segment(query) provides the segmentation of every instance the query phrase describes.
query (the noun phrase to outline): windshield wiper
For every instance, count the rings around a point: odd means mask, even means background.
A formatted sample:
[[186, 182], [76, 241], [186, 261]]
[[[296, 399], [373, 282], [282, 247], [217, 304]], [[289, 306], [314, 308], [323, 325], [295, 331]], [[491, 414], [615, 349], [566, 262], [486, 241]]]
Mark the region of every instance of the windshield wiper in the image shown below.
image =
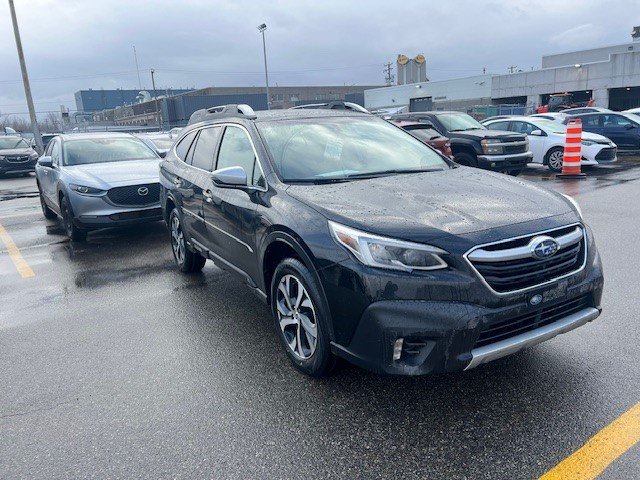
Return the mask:
[[442, 168], [426, 168], [422, 169], [392, 169], [374, 172], [369, 172], [355, 173], [347, 175], [347, 178], [354, 179], [361, 179], [372, 178], [380, 176], [398, 174], [421, 173], [425, 172], [442, 171]]
[[451, 132], [458, 132], [472, 130], [481, 129], [478, 127], [469, 127], [467, 128], [460, 129], [456, 129], [448, 130]]
[[350, 179], [343, 177], [338, 177], [336, 178], [320, 178], [290, 179], [284, 179], [283, 181], [284, 183], [293, 184], [299, 183], [300, 184], [311, 184], [318, 185], [327, 184], [348, 182]]

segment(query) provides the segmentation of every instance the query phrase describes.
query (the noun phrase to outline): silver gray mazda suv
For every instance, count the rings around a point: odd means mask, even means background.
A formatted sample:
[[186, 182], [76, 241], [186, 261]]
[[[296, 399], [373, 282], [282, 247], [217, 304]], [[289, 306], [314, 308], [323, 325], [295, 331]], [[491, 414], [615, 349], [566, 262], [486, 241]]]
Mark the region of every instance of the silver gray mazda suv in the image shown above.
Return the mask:
[[120, 133], [60, 134], [50, 142], [36, 166], [36, 175], [42, 209], [45, 217], [51, 219], [61, 216], [68, 236], [75, 241], [85, 240], [88, 230], [122, 226], [163, 219], [159, 201], [159, 166], [160, 156], [141, 140], [133, 135]]

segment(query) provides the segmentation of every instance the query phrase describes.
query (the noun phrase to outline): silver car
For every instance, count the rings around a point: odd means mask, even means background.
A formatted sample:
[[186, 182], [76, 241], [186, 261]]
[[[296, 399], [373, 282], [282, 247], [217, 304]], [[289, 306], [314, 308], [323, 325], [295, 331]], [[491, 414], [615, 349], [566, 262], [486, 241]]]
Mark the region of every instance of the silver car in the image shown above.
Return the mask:
[[45, 217], [51, 219], [61, 216], [68, 236], [75, 241], [85, 240], [88, 230], [128, 225], [145, 222], [161, 220], [162, 214], [159, 202], [159, 163], [161, 159], [153, 149], [133, 135], [120, 133], [88, 133], [82, 134], [57, 135], [49, 144], [36, 166], [36, 176], [42, 209]]
[[10, 173], [11, 174], [17, 173], [26, 174], [33, 172], [38, 156], [37, 152], [32, 148], [26, 140], [16, 135], [2, 135], [0, 132], [0, 176]]

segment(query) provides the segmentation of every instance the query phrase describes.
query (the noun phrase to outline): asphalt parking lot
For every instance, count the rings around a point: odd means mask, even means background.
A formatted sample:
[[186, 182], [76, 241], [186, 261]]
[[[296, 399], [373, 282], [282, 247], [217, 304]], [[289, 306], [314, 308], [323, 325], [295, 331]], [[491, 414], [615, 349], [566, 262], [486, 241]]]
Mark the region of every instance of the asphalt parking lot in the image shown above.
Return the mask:
[[[35, 192], [35, 176], [0, 179], [0, 224], [6, 233], [0, 246], [0, 434], [0, 478], [384, 478], [527, 479], [541, 476], [640, 401], [640, 366], [637, 358], [640, 339], [640, 261], [640, 157], [623, 157], [618, 164], [587, 170], [588, 180], [561, 182], [542, 167], [530, 167], [521, 177], [575, 196], [594, 231], [605, 268], [604, 312], [597, 321], [546, 343], [464, 373], [413, 378], [381, 377], [347, 365], [325, 380], [314, 380], [295, 372], [281, 349], [267, 308], [233, 277], [209, 263], [200, 275], [181, 275], [173, 265], [167, 230], [161, 222], [128, 230], [105, 230], [90, 234], [87, 243], [71, 244], [57, 221], [44, 220]], [[599, 478], [624, 479], [640, 478], [640, 444], [635, 445], [611, 464]], [[16, 248], [25, 262], [16, 266]]]

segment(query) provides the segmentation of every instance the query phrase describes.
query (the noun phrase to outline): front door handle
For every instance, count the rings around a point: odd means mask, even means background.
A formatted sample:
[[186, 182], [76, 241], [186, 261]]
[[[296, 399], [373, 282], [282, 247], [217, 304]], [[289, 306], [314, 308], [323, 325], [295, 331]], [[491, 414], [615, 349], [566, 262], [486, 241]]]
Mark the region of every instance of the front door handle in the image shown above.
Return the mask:
[[213, 199], [213, 192], [212, 194], [211, 190], [206, 190], [204, 191], [203, 192], [203, 196], [206, 202], [211, 203]]

